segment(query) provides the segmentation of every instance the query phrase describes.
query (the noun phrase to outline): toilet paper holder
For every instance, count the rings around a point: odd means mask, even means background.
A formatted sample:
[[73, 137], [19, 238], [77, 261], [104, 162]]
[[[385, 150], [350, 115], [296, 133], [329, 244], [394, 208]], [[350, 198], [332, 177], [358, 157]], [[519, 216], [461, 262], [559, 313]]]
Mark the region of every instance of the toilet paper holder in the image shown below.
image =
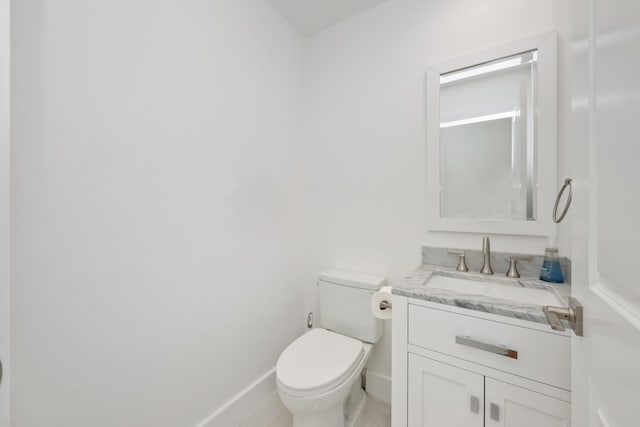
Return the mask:
[[391, 309], [392, 308], [392, 304], [390, 302], [386, 301], [381, 301], [379, 305], [381, 310]]

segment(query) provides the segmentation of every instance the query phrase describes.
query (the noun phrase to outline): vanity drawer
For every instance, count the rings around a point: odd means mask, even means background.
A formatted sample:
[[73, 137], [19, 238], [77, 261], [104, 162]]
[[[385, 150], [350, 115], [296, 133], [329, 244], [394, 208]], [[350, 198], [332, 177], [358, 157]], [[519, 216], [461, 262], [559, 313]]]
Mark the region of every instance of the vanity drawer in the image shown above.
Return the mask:
[[570, 391], [570, 338], [565, 336], [456, 313], [409, 304], [408, 309], [408, 343], [414, 345], [544, 383], [565, 389]]

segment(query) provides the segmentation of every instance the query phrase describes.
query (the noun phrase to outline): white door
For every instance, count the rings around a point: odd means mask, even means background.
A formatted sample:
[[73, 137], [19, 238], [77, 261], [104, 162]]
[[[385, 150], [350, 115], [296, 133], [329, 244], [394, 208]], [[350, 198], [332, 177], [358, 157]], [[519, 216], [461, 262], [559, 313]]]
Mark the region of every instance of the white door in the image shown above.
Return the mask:
[[9, 21], [9, 0], [0, 0], [0, 361], [3, 365], [4, 370], [3, 377], [0, 381], [0, 425], [9, 425], [9, 391], [8, 387], [9, 335], [9, 249], [9, 147], [9, 42], [10, 38]]
[[574, 0], [572, 53], [573, 115], [572, 129], [574, 172], [573, 238], [572, 247], [573, 269], [573, 295], [584, 305], [584, 338], [574, 337], [572, 344], [573, 427], [593, 426], [624, 427], [640, 427], [640, 242], [640, 0]]
[[409, 354], [408, 367], [408, 427], [484, 427], [484, 376], [413, 354]]
[[485, 427], [571, 427], [571, 407], [570, 403], [519, 387], [489, 378], [485, 378]]

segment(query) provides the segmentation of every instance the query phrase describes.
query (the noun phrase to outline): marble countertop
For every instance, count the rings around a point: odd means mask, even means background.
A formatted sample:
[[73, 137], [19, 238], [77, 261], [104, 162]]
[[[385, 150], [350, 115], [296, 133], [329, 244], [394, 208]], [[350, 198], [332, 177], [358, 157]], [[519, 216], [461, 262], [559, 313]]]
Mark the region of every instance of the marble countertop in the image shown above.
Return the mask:
[[393, 294], [443, 304], [540, 323], [548, 324], [540, 305], [522, 303], [475, 294], [462, 293], [454, 291], [427, 287], [427, 283], [430, 277], [435, 273], [446, 276], [472, 279], [479, 281], [485, 281], [497, 283], [504, 285], [529, 288], [546, 289], [554, 293], [567, 305], [568, 299], [571, 294], [570, 284], [553, 284], [541, 281], [534, 277], [523, 277], [519, 279], [513, 279], [498, 275], [487, 276], [477, 273], [456, 272], [455, 268], [424, 264], [418, 267], [408, 276], [391, 289]]

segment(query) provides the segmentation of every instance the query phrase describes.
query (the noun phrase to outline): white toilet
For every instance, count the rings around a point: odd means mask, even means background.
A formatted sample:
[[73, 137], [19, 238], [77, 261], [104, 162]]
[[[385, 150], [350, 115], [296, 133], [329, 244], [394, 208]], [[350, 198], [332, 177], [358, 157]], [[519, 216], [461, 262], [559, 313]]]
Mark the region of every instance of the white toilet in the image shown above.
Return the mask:
[[360, 375], [371, 353], [372, 348], [382, 334], [383, 322], [372, 315], [370, 304], [371, 296], [386, 282], [383, 277], [366, 274], [332, 270], [321, 273], [318, 281], [320, 305], [320, 319], [322, 328], [313, 329], [297, 339], [283, 351], [277, 363], [276, 376], [278, 391], [283, 404], [294, 416], [293, 427], [352, 427], [364, 405], [366, 396], [360, 385]]

